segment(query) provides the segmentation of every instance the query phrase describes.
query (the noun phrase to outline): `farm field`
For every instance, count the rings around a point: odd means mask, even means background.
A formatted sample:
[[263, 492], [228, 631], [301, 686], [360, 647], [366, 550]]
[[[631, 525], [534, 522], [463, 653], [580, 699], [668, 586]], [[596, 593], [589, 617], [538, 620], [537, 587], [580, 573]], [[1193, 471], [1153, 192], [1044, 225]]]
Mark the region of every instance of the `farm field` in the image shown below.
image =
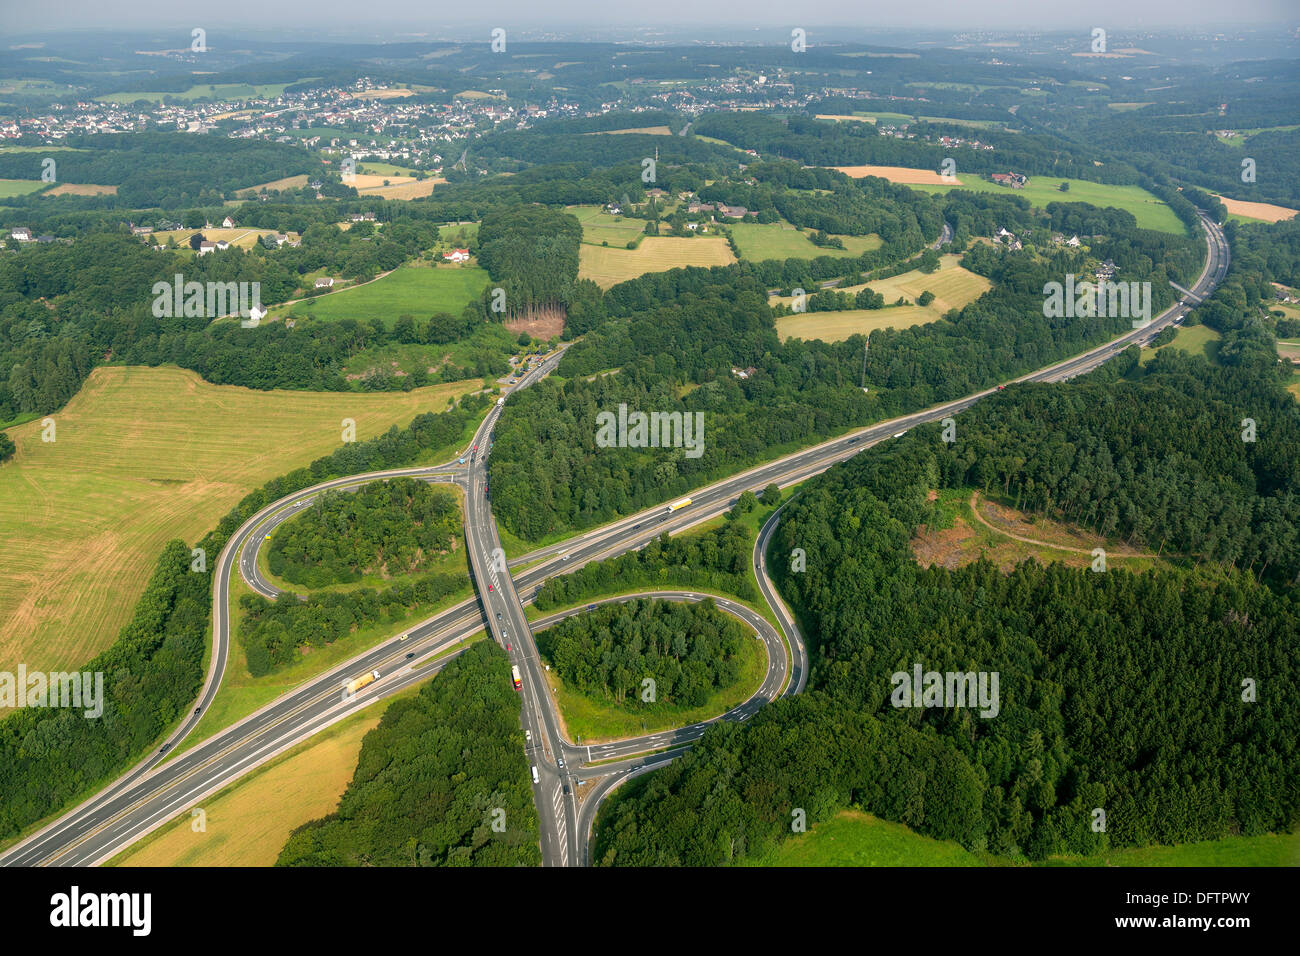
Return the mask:
[[1270, 223], [1287, 220], [1295, 217], [1299, 211], [1274, 204], [1236, 200], [1219, 195], [1218, 197], [1228, 211], [1231, 216], [1239, 217], [1243, 219], [1261, 221]]
[[608, 130], [596, 131], [583, 135], [605, 135], [638, 134], [668, 136], [672, 135], [671, 131], [668, 126], [662, 125], [632, 128], [614, 130]]
[[[940, 257], [940, 270], [929, 274], [914, 270], [892, 277], [837, 290], [854, 293], [867, 286], [882, 294], [887, 302], [895, 302], [901, 295], [912, 304], [872, 310], [810, 312], [778, 317], [775, 325], [782, 340], [793, 337], [834, 341], [892, 326], [899, 329], [935, 321], [951, 309], [960, 309], [992, 287], [988, 279], [962, 268], [959, 256], [948, 255]], [[925, 291], [931, 291], [935, 297], [928, 306], [916, 305], [915, 300]], [[792, 303], [789, 297], [773, 297], [770, 302]]]
[[894, 166], [860, 165], [830, 167], [853, 178], [861, 178], [872, 176], [886, 179], [892, 182], [913, 185], [964, 186], [967, 181], [955, 176], [955, 184], [944, 179], [938, 171]]
[[92, 373], [80, 391], [55, 418], [55, 442], [43, 443], [41, 419], [7, 429], [18, 452], [0, 471], [0, 651], [0, 669], [11, 669], [19, 660], [35, 671], [80, 665], [111, 644], [126, 623], [164, 545], [174, 537], [196, 542], [249, 491], [274, 477], [310, 462], [340, 445], [342, 418], [354, 418], [358, 441], [372, 437], [423, 412], [445, 410], [450, 399], [479, 387], [477, 380], [390, 393], [269, 392], [211, 384], [180, 368], [101, 367]]
[[38, 180], [22, 180], [0, 179], [0, 198], [8, 198], [26, 195], [37, 191], [48, 184]]
[[169, 239], [175, 239], [177, 246], [186, 247], [191, 235], [201, 232], [205, 239], [215, 242], [224, 240], [234, 246], [245, 249], [252, 248], [263, 235], [273, 234], [275, 230], [237, 227], [228, 228], [206, 228], [170, 230], [154, 232], [150, 238], [157, 244], [165, 245]]
[[[302, 300], [289, 308], [288, 315], [295, 317], [311, 316], [322, 321], [336, 321], [348, 318], [364, 321], [378, 317], [390, 326], [403, 314], [424, 318], [440, 311], [458, 315], [470, 301], [478, 297], [489, 280], [486, 270], [473, 266], [433, 266], [408, 264], [399, 267], [389, 274], [364, 285]], [[284, 315], [283, 309], [272, 309], [272, 316]]]
[[[1134, 214], [1138, 227], [1185, 236], [1186, 231], [1182, 223], [1167, 205], [1140, 187], [1103, 184], [1080, 180], [1037, 176], [1030, 177], [1029, 185], [1022, 189], [1001, 186], [977, 176], [965, 176], [962, 186], [943, 185], [908, 184], [928, 192], [944, 192], [957, 188], [1022, 196], [1039, 209], [1053, 202], [1085, 202], [1101, 208], [1112, 207], [1123, 209]], [[1069, 191], [1061, 192], [1059, 187], [1062, 182], [1069, 182]]]
[[183, 92], [119, 92], [97, 97], [95, 101], [127, 104], [142, 100], [160, 103], [167, 97], [183, 100], [213, 99], [218, 100], [265, 98], [280, 96], [289, 83], [253, 85], [252, 84], [234, 84], [196, 85]]
[[60, 183], [45, 193], [43, 197], [67, 195], [84, 196], [109, 195], [116, 195], [119, 186], [114, 185], [105, 185], [83, 184]]
[[302, 188], [308, 184], [310, 177], [306, 174], [287, 177], [236, 191], [235, 196], [242, 197], [255, 195], [263, 190], [270, 192]]
[[723, 237], [680, 238], [676, 237], [648, 237], [634, 250], [610, 248], [581, 244], [579, 277], [594, 280], [603, 289], [650, 272], [666, 271], [673, 268], [691, 266], [706, 267], [729, 264], [736, 261]]
[[568, 206], [565, 211], [575, 216], [581, 224], [583, 232], [582, 243], [600, 246], [606, 241], [610, 247], [626, 248], [626, 244], [643, 234], [645, 226], [645, 220], [629, 219], [608, 214], [600, 207], [592, 205]]
[[846, 249], [825, 248], [815, 245], [808, 237], [809, 233], [797, 231], [790, 223], [738, 223], [728, 227], [740, 251], [741, 258], [751, 261], [794, 258], [809, 259], [821, 256], [856, 257], [883, 244], [879, 236], [840, 236]]
[[410, 690], [378, 702], [350, 716], [272, 760], [203, 801], [205, 831], [193, 832], [191, 816], [187, 811], [110, 860], [106, 866], [146, 867], [159, 866], [273, 866], [291, 832], [297, 827], [334, 811], [356, 768], [364, 736], [377, 725], [391, 702], [417, 692]]

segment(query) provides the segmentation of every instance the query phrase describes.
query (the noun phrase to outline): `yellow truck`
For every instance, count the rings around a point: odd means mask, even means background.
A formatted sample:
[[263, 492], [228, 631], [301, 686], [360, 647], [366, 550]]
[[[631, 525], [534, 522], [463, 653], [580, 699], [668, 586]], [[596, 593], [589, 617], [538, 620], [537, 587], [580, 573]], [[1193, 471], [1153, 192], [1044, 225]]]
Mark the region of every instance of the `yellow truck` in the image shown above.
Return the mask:
[[692, 499], [688, 497], [672, 503], [667, 506], [667, 513], [671, 513], [688, 506], [692, 503]]
[[351, 696], [361, 689], [372, 683], [380, 677], [380, 673], [377, 669], [360, 676], [348, 682], [345, 686], [347, 695]]

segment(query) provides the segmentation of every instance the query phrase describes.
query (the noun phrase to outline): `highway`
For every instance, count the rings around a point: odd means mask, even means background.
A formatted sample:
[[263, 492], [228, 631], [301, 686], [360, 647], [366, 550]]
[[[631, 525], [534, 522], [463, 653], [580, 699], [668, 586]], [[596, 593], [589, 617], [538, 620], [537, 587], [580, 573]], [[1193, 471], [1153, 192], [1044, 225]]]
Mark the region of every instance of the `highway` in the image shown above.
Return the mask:
[[[96, 865], [260, 764], [375, 700], [431, 677], [463, 641], [485, 627], [523, 672], [523, 726], [531, 735], [529, 762], [539, 768], [539, 783], [534, 787], [546, 865], [585, 865], [591, 826], [601, 799], [622, 781], [671, 759], [706, 729], [706, 723], [590, 748], [562, 739], [532, 635], [523, 607], [547, 578], [641, 547], [659, 534], [679, 532], [729, 510], [743, 491], [796, 484], [903, 430], [959, 413], [997, 389], [992, 389], [852, 432], [729, 477], [691, 494], [692, 505], [672, 513], [662, 504], [505, 563], [491, 507], [486, 466], [493, 427], [508, 404], [491, 407], [475, 434], [466, 463], [394, 470], [337, 479], [295, 493], [263, 508], [237, 530], [219, 556], [214, 577], [213, 647], [207, 676], [193, 712], [169, 736], [165, 745], [105, 789], [0, 855], [4, 865]], [[219, 688], [229, 649], [229, 584], [236, 569], [258, 592], [272, 596], [277, 592], [257, 571], [256, 550], [269, 531], [322, 491], [405, 475], [458, 483], [466, 491], [465, 526], [471, 572], [478, 594], [410, 629], [406, 639], [394, 638], [309, 681], [169, 761], [162, 759], [193, 730]], [[729, 599], [716, 597], [717, 606], [752, 625], [769, 650], [769, 672], [756, 696], [716, 719], [746, 720], [766, 700], [805, 689], [808, 655], [791, 617], [768, 578], [763, 553], [779, 518], [779, 510], [761, 529], [752, 558], [762, 594], [781, 627], [778, 635], [764, 617]], [[1067, 380], [1094, 369], [1130, 345], [1146, 343], [1167, 325], [1180, 322], [1192, 303], [1209, 295], [1226, 274], [1230, 255], [1221, 230], [1206, 218], [1207, 262], [1190, 295], [1146, 325], [1083, 354], [1018, 378], [1017, 382]], [[341, 693], [346, 679], [377, 669], [381, 678], [349, 699]], [[559, 363], [559, 352], [522, 379], [519, 388], [531, 386]], [[664, 592], [677, 599], [693, 599], [690, 592]]]

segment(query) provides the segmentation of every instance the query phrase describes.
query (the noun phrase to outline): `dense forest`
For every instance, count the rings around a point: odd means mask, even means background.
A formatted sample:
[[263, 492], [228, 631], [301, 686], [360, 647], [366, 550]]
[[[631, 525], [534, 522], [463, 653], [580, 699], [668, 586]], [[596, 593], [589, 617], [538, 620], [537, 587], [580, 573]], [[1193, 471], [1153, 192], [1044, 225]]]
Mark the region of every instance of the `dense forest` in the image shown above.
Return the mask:
[[481, 641], [451, 660], [416, 696], [398, 699], [389, 704], [378, 726], [364, 737], [357, 768], [336, 812], [294, 830], [282, 850], [276, 866], [540, 866], [539, 833], [520, 722], [520, 698], [512, 689], [505, 652], [490, 641]]
[[363, 588], [341, 592], [325, 591], [312, 592], [303, 599], [293, 593], [281, 593], [273, 602], [256, 593], [245, 593], [239, 601], [243, 615], [238, 634], [245, 650], [248, 672], [256, 677], [283, 667], [295, 660], [303, 649], [326, 646], [366, 626], [400, 622], [417, 608], [431, 608], [447, 596], [467, 589], [469, 581], [467, 574], [437, 573], [417, 577], [382, 590]]
[[579, 246], [582, 236], [582, 225], [570, 214], [540, 206], [523, 206], [491, 212], [483, 217], [477, 236], [480, 262], [498, 288], [504, 291], [503, 309], [498, 306], [496, 289], [484, 290], [485, 307], [503, 318], [530, 314], [550, 308], [564, 308], [573, 297], [579, 268]]
[[[126, 208], [159, 207], [171, 210], [197, 204], [220, 204], [230, 191], [318, 170], [320, 164], [302, 147], [259, 140], [153, 132], [134, 132], [130, 136], [114, 134], [65, 138], [48, 156], [56, 161], [59, 182], [118, 186], [115, 196], [98, 198], [97, 204]], [[19, 152], [0, 155], [0, 178], [39, 180], [44, 156], [41, 152]]]
[[[1251, 364], [1211, 368], [1206, 360], [1164, 352], [1143, 371], [1133, 356], [1068, 385], [1016, 386], [961, 415], [956, 443], [944, 443], [934, 424], [873, 448], [811, 481], [788, 508], [773, 541], [769, 564], [814, 643], [809, 696], [770, 705], [744, 727], [714, 727], [695, 750], [673, 765], [621, 790], [603, 814], [594, 855], [600, 863], [712, 865], [757, 854], [788, 834], [791, 810], [804, 808], [811, 822], [850, 804], [972, 849], [1033, 859], [1124, 846], [1180, 843], [1288, 829], [1300, 818], [1300, 727], [1290, 701], [1300, 690], [1300, 593], [1289, 582], [1295, 566], [1295, 483], [1300, 473], [1300, 408]], [[1095, 571], [1026, 562], [1006, 576], [984, 560], [956, 570], [918, 567], [909, 546], [916, 528], [938, 520], [930, 491], [985, 482], [1021, 503], [1149, 542], [1152, 536], [1214, 563], [1198, 570]], [[894, 706], [891, 675], [919, 664], [927, 670], [999, 674], [1000, 710], [991, 720], [963, 708]], [[1239, 408], [1252, 408], [1264, 423], [1256, 443], [1242, 441]], [[779, 556], [799, 547], [809, 556], [806, 570], [791, 569]], [[1224, 352], [1252, 333], [1244, 324], [1225, 336]], [[1105, 831], [1093, 830], [1094, 809], [1105, 811]]]
[[369, 484], [355, 491], [327, 491], [277, 531], [266, 554], [270, 571], [290, 582], [312, 588], [354, 582], [366, 576], [392, 577], [424, 570], [433, 560], [455, 548], [461, 529], [460, 510], [454, 493], [414, 478], [397, 478]]
[[714, 691], [734, 684], [739, 679], [741, 646], [749, 636], [746, 627], [717, 609], [711, 600], [694, 603], [642, 599], [599, 606], [580, 615], [569, 617], [535, 634], [539, 651], [569, 688], [593, 697], [606, 699], [620, 705], [640, 699], [646, 678], [654, 681], [654, 703], [688, 707], [702, 706]]
[[[558, 370], [564, 382], [544, 381], [515, 398], [489, 463], [496, 513], [508, 529], [529, 541], [563, 529], [586, 527], [690, 491], [714, 479], [844, 429], [954, 399], [1075, 354], [1131, 328], [1130, 318], [1109, 315], [1083, 321], [1043, 316], [1044, 285], [1085, 267], [1083, 253], [1058, 248], [1048, 259], [1016, 256], [986, 244], [968, 251], [965, 266], [992, 279], [995, 288], [961, 310], [931, 324], [873, 332], [864, 370], [862, 336], [835, 343], [778, 339], [763, 280], [778, 263], [708, 269], [677, 269], [622, 283], [606, 295], [606, 311], [613, 316], [567, 350]], [[1131, 229], [1097, 242], [1094, 253], [1112, 256], [1126, 281], [1152, 281], [1152, 315], [1174, 301], [1168, 281], [1200, 266], [1196, 240]], [[680, 450], [596, 447], [595, 415], [625, 402], [630, 410], [702, 412], [706, 442], [701, 456], [690, 459]], [[753, 366], [756, 372], [741, 380], [731, 371]]]

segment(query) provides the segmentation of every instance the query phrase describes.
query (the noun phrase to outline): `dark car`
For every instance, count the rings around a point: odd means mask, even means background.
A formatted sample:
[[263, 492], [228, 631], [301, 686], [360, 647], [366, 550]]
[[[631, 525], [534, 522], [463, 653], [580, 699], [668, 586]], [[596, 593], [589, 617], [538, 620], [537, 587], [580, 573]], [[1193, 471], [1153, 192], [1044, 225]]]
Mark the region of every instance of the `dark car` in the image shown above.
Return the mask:
[[405, 659], [411, 659], [415, 656], [414, 653], [408, 653], [405, 655]]

